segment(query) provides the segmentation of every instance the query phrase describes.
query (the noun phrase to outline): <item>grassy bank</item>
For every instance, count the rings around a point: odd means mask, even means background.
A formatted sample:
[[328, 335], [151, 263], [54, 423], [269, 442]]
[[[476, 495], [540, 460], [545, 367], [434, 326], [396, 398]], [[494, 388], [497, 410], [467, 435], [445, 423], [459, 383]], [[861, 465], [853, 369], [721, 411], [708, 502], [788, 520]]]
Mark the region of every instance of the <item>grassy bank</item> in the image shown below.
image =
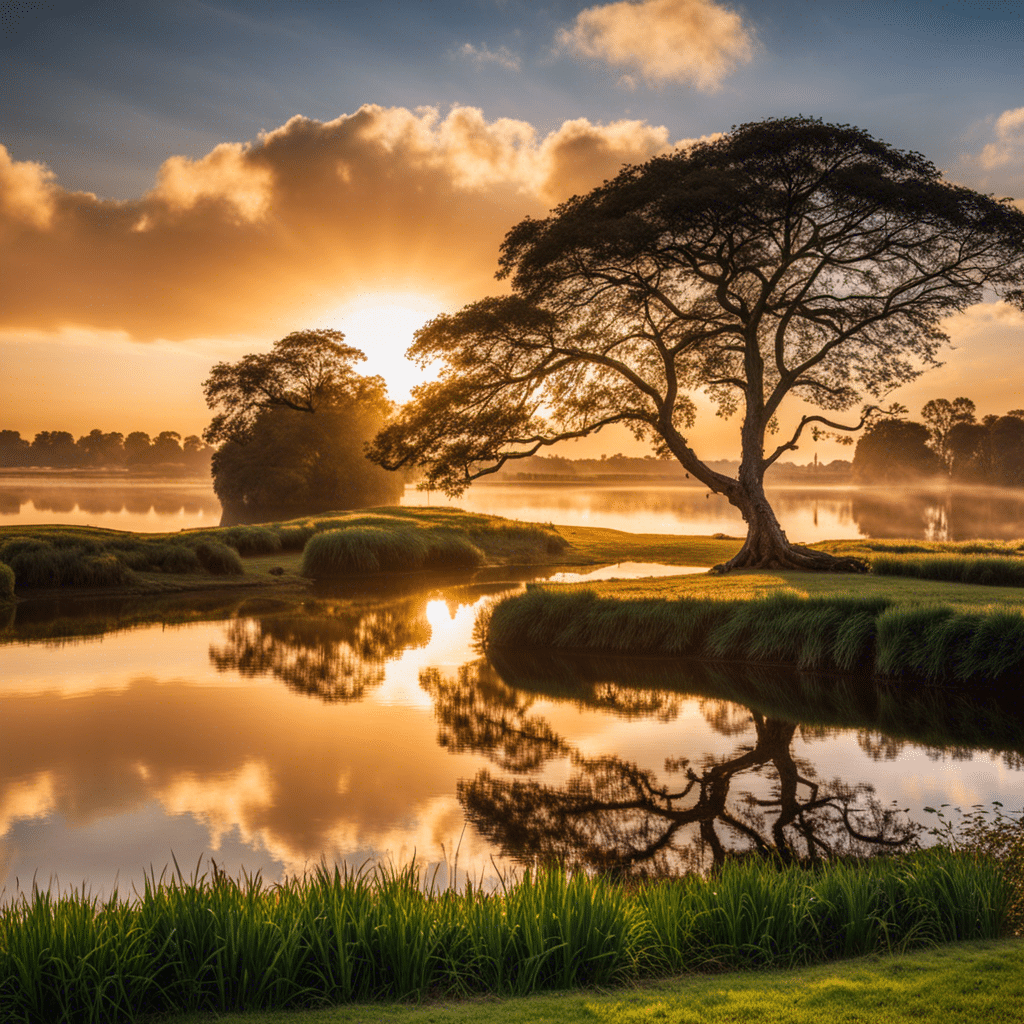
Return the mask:
[[10, 573], [18, 594], [28, 591], [80, 589], [137, 592], [147, 590], [202, 588], [214, 584], [271, 584], [280, 576], [321, 578], [334, 575], [428, 568], [461, 568], [498, 564], [531, 564], [552, 560], [569, 546], [553, 528], [453, 510], [387, 508], [261, 525], [185, 531], [173, 534], [141, 534], [86, 527], [42, 526], [0, 528], [0, 602], [9, 598]]
[[319, 1006], [348, 1002], [481, 994], [511, 995], [584, 986], [604, 986], [689, 971], [789, 966], [945, 942], [996, 938], [1004, 927], [1013, 890], [993, 861], [937, 848], [904, 858], [829, 864], [812, 871], [753, 861], [728, 863], [707, 880], [694, 876], [627, 887], [598, 877], [548, 870], [527, 876], [499, 891], [425, 892], [415, 872], [350, 875], [322, 870], [307, 878], [266, 889], [256, 878], [236, 881], [219, 874], [185, 881], [151, 882], [135, 900], [99, 902], [79, 893], [56, 898], [38, 892], [0, 910], [0, 1021], [136, 1021], [148, 1014]]
[[[824, 1021], [854, 1021], [865, 1024], [1018, 1024], [1024, 999], [1024, 944], [1019, 939], [965, 943], [904, 954], [877, 956], [795, 970], [729, 973], [662, 980], [613, 991], [572, 992], [497, 1000], [472, 1000], [406, 1005], [367, 1004], [296, 1013], [287, 1011], [234, 1014], [216, 1018], [226, 1024], [449, 1024], [663, 1024], [818, 1024]], [[198, 1014], [167, 1017], [164, 1024], [209, 1024], [210, 1016]]]
[[642, 582], [585, 588], [528, 587], [525, 593], [508, 596], [483, 611], [477, 630], [486, 647], [497, 650], [527, 647], [595, 653], [688, 657], [888, 676], [911, 676], [933, 681], [988, 682], [1024, 673], [1024, 617], [1019, 608], [981, 607], [961, 610], [950, 605], [897, 601], [882, 595], [849, 596], [843, 593], [804, 595], [783, 591], [732, 598], [714, 580], [702, 586], [676, 584], [670, 596], [645, 596], [650, 590], [665, 593], [668, 583], [643, 587]]

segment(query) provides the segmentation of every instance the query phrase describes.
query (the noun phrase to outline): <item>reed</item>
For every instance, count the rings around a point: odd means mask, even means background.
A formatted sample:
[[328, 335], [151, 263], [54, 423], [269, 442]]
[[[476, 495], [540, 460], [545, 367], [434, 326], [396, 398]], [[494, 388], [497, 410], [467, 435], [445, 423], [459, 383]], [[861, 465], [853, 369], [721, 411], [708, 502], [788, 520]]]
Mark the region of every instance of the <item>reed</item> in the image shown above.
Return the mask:
[[795, 666], [802, 669], [852, 671], [883, 676], [910, 676], [936, 682], [980, 683], [1007, 678], [1024, 671], [1024, 616], [1018, 611], [987, 608], [967, 612], [933, 605], [897, 605], [884, 598], [805, 597], [784, 593], [742, 600], [719, 600], [703, 597], [605, 599], [589, 590], [562, 590], [528, 586], [524, 593], [509, 596], [484, 609], [475, 629], [478, 643], [495, 650], [529, 647], [594, 653], [694, 657], [724, 661]]
[[531, 872], [491, 893], [469, 884], [463, 891], [434, 889], [413, 868], [369, 872], [322, 867], [308, 876], [265, 887], [257, 875], [233, 879], [220, 872], [148, 879], [141, 894], [101, 901], [81, 891], [58, 895], [35, 889], [0, 908], [0, 1021], [134, 1021], [149, 1015], [174, 1012], [250, 1010], [481, 993], [507, 995], [619, 982], [692, 970], [793, 965], [943, 941], [999, 936], [1012, 895], [994, 860], [939, 848], [898, 859], [828, 864], [813, 870], [758, 860], [728, 862], [711, 876], [661, 880], [630, 888], [606, 878], [552, 868]]

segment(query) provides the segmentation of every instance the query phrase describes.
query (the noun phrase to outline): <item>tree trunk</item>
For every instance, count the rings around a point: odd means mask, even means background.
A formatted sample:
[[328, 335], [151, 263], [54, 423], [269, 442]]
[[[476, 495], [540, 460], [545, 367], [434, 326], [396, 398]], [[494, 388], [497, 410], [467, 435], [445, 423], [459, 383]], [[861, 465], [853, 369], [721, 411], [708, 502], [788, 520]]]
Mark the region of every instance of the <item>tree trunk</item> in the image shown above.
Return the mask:
[[741, 469], [739, 485], [735, 491], [727, 496], [732, 504], [739, 508], [748, 526], [747, 538], [741, 550], [727, 562], [715, 566], [709, 571], [720, 574], [737, 569], [799, 569], [817, 571], [866, 573], [870, 566], [859, 558], [836, 556], [789, 542], [765, 496], [761, 480], [747, 480], [744, 487], [744, 474]]

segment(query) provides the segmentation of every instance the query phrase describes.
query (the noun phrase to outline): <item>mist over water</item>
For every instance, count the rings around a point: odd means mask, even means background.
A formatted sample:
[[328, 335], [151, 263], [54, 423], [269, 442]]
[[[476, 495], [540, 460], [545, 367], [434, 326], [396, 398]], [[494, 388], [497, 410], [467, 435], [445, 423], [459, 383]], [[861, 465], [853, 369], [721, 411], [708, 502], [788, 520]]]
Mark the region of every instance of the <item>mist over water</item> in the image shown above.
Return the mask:
[[[864, 537], [910, 538], [927, 540], [1014, 539], [1024, 536], [1024, 491], [987, 488], [790, 487], [769, 488], [769, 498], [788, 537], [797, 542]], [[407, 486], [402, 505], [445, 505], [527, 521], [611, 528], [628, 532], [743, 536], [746, 528], [738, 512], [723, 497], [692, 486], [566, 485], [480, 482], [457, 499]], [[221, 508], [208, 479], [132, 479], [126, 477], [0, 473], [0, 526], [43, 524], [88, 525], [140, 532], [165, 532], [220, 525]]]

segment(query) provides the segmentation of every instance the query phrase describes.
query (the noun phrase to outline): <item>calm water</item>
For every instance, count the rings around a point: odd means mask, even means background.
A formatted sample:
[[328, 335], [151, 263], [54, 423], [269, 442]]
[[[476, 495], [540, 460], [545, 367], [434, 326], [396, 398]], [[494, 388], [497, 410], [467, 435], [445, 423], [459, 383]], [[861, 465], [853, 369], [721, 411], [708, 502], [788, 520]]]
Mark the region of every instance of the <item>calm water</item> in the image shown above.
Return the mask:
[[[1024, 536], [1024, 492], [988, 489], [959, 492], [939, 489], [908, 492], [882, 488], [793, 488], [770, 490], [773, 506], [790, 539], [803, 542], [860, 537], [915, 537], [934, 540], [977, 538], [1015, 539]], [[479, 484], [454, 501], [407, 487], [403, 505], [447, 505], [524, 520], [612, 528], [631, 532], [744, 535], [744, 525], [739, 514], [724, 498], [694, 487], [567, 486], [543, 484]], [[209, 480], [130, 480], [123, 476], [0, 475], [0, 525], [51, 523], [90, 525], [142, 532], [164, 532], [219, 525], [221, 510]]]
[[179, 625], [125, 625], [142, 617], [177, 618], [187, 609], [133, 603], [22, 605], [0, 627], [0, 889], [58, 878], [63, 885], [87, 882], [96, 893], [137, 884], [145, 871], [177, 862], [187, 871], [209, 855], [229, 870], [259, 870], [271, 881], [325, 859], [360, 864], [375, 857], [444, 865], [458, 853], [458, 870], [490, 877], [497, 867], [551, 854], [576, 863], [660, 868], [710, 863], [721, 848], [789, 844], [803, 852], [809, 836], [824, 849], [851, 845], [844, 808], [861, 833], [899, 839], [912, 821], [929, 822], [926, 805], [1022, 804], [1024, 715], [1014, 707], [962, 706], [919, 690], [910, 702], [841, 680], [675, 662], [509, 657], [490, 663], [471, 648], [472, 624], [482, 603], [519, 585], [493, 571], [462, 584], [419, 577], [321, 593], [297, 606], [265, 601], [218, 608], [211, 595], [204, 613], [231, 617]]

